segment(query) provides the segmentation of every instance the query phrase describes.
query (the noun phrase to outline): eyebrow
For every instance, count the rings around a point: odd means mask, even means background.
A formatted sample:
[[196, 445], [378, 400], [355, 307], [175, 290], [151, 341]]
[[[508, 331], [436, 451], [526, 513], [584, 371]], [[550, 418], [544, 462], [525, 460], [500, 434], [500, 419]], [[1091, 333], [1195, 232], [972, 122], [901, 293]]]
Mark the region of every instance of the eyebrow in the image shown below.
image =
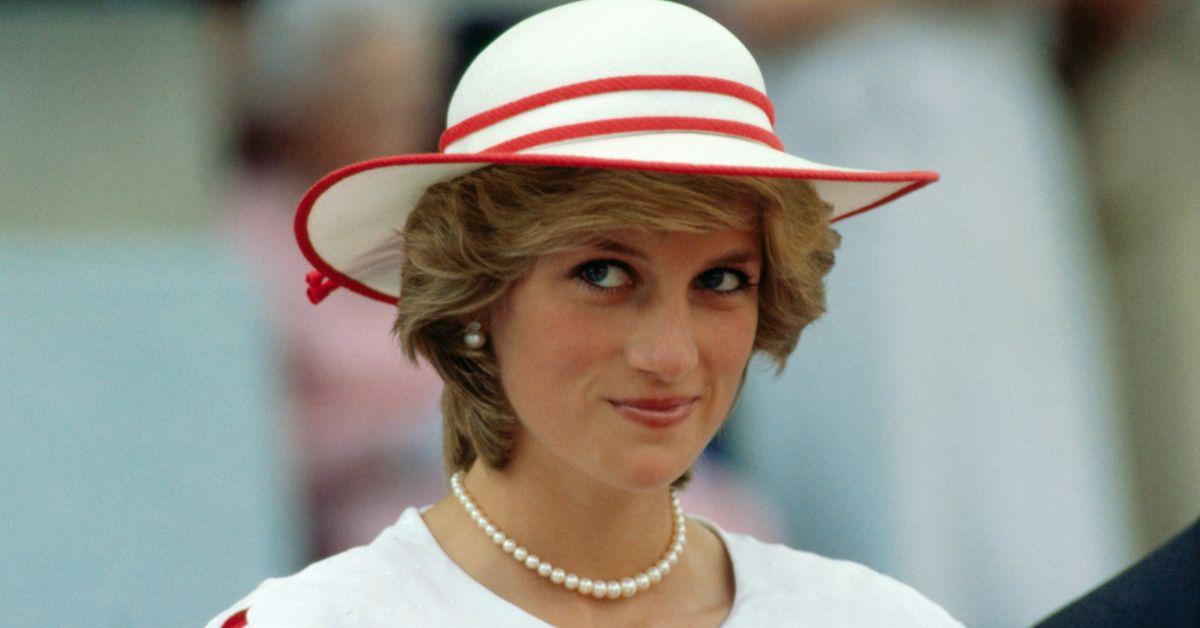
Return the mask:
[[[605, 251], [623, 254], [646, 261], [648, 256], [638, 248], [610, 239], [601, 239], [592, 243], [592, 246]], [[752, 251], [744, 250], [731, 253], [709, 261], [706, 265], [715, 266], [738, 264], [742, 264], [759, 261]]]

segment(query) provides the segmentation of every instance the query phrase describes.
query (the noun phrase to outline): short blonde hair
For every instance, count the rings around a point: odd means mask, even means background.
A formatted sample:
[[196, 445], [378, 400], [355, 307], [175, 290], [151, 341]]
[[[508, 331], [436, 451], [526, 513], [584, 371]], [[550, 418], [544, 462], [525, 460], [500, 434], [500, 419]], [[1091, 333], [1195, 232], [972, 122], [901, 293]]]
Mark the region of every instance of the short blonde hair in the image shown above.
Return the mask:
[[[429, 187], [409, 216], [403, 233], [405, 256], [401, 271], [401, 294], [394, 331], [409, 360], [425, 357], [446, 383], [441, 399], [443, 418], [443, 460], [447, 473], [468, 469], [478, 456], [495, 469], [508, 464], [516, 417], [502, 386], [498, 366], [489, 343], [480, 349], [469, 349], [462, 341], [467, 320], [487, 320], [488, 312], [542, 255], [575, 247], [616, 229], [702, 233], [720, 229], [760, 229], [764, 260], [759, 285], [759, 317], [753, 349], [769, 354], [781, 372], [804, 327], [825, 312], [824, 277], [832, 267], [840, 236], [829, 226], [831, 206], [821, 200], [807, 181], [782, 179], [689, 175], [629, 170], [530, 166], [493, 165]], [[677, 486], [687, 482], [688, 474], [676, 481]]]

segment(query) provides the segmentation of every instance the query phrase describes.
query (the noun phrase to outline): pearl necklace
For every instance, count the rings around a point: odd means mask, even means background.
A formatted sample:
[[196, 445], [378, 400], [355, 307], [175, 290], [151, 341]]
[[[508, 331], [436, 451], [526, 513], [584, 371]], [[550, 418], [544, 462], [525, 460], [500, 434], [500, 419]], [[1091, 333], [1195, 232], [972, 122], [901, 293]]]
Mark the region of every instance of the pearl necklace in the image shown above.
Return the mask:
[[452, 491], [477, 525], [500, 549], [527, 568], [553, 583], [583, 595], [590, 595], [596, 599], [630, 597], [660, 582], [677, 562], [683, 551], [686, 539], [686, 521], [675, 487], [670, 488], [671, 502], [675, 523], [671, 547], [655, 565], [632, 577], [625, 578], [620, 581], [607, 581], [584, 578], [541, 560], [500, 530], [484, 516], [478, 507], [468, 495], [462, 485], [462, 471], [458, 471], [450, 479]]

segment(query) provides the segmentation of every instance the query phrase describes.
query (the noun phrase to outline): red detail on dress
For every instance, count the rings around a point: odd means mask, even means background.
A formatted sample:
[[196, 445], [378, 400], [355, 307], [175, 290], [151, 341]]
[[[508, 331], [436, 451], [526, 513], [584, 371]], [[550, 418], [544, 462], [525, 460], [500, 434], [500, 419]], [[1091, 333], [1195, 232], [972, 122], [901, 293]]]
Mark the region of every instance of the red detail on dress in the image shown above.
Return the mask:
[[230, 617], [223, 623], [221, 628], [244, 628], [248, 626], [248, 620], [247, 618], [248, 608], [239, 611]]
[[315, 305], [319, 303], [327, 297], [329, 293], [338, 288], [340, 286], [320, 271], [315, 269], [306, 274], [306, 281], [309, 286], [307, 291], [307, 295], [311, 303]]
[[758, 90], [744, 84], [722, 78], [687, 75], [632, 75], [591, 80], [559, 87], [525, 97], [470, 117], [449, 128], [442, 134], [439, 144], [440, 151], [459, 139], [496, 123], [536, 108], [571, 99], [611, 92], [641, 90], [687, 91], [705, 92], [734, 97], [750, 103], [762, 109], [773, 126], [775, 119], [774, 107], [767, 96]]
[[778, 150], [783, 150], [783, 145], [776, 135], [769, 131], [753, 125], [720, 119], [696, 117], [654, 116], [650, 117], [633, 117], [602, 120], [559, 126], [521, 136], [488, 148], [483, 152], [516, 152], [544, 144], [590, 136], [642, 131], [671, 130], [709, 132], [742, 137], [762, 143]]

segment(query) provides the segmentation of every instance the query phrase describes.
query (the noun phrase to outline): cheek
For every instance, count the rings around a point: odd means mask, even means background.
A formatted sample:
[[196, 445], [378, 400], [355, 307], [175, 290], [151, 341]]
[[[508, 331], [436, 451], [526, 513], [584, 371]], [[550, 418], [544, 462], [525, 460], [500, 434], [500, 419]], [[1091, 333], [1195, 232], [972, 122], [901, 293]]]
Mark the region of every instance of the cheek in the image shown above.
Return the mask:
[[727, 313], [726, 319], [723, 323], [723, 327], [728, 330], [727, 334], [730, 339], [729, 345], [734, 348], [738, 348], [743, 351], [748, 351], [752, 345], [757, 331], [758, 315], [758, 306], [754, 304], [749, 306], [732, 310]]
[[611, 328], [611, 321], [568, 304], [545, 303], [533, 305], [512, 320], [517, 324], [508, 329], [497, 350], [505, 389], [514, 408], [523, 421], [539, 422], [543, 417], [568, 416], [576, 414], [578, 409], [569, 407], [586, 400], [588, 395], [598, 392], [594, 385], [604, 365], [617, 349]]
[[743, 310], [722, 313], [711, 325], [711, 329], [722, 331], [708, 335], [708, 345], [710, 349], [710, 362], [719, 379], [725, 393], [731, 397], [752, 353], [757, 330], [757, 308], [748, 308]]

